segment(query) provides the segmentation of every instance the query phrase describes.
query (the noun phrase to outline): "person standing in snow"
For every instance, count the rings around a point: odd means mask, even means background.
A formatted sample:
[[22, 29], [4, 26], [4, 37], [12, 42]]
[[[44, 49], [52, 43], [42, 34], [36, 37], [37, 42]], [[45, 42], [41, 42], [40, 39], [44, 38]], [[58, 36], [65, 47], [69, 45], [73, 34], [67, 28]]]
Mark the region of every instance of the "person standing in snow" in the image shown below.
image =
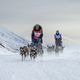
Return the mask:
[[36, 24], [33, 28], [31, 36], [32, 42], [33, 44], [38, 43], [42, 44], [43, 42], [42, 37], [43, 39], [43, 33], [42, 26], [38, 24]]
[[59, 31], [58, 29], [54, 35], [55, 43], [56, 46], [62, 46], [62, 36]]

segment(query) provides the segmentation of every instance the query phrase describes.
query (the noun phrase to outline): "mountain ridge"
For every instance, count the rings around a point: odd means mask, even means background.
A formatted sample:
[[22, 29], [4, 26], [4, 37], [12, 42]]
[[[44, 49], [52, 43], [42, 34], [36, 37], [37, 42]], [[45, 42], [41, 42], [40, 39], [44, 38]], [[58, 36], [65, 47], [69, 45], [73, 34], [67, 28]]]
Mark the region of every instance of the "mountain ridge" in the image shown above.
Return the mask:
[[0, 46], [6, 48], [8, 50], [15, 52], [19, 51], [20, 46], [23, 46], [29, 44], [27, 43], [31, 43], [29, 41], [21, 37], [13, 32], [12, 32], [7, 29], [3, 27], [0, 27]]

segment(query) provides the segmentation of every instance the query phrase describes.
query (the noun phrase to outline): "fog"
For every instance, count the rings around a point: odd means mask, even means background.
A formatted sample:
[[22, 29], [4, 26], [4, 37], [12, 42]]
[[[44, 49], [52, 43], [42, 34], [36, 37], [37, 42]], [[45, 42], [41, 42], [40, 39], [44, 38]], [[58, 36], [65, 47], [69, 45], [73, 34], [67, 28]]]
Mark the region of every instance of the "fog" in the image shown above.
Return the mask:
[[79, 42], [80, 38], [80, 9], [80, 1], [78, 0], [33, 0], [35, 1], [31, 0], [0, 0], [0, 25], [1, 27], [5, 27], [19, 35], [25, 38], [30, 40], [31, 34], [32, 29], [35, 24], [39, 24], [43, 27], [44, 35], [44, 42], [53, 42], [54, 40], [54, 34], [56, 30], [60, 30], [61, 34], [62, 32], [63, 38], [67, 37], [75, 41], [72, 42]]

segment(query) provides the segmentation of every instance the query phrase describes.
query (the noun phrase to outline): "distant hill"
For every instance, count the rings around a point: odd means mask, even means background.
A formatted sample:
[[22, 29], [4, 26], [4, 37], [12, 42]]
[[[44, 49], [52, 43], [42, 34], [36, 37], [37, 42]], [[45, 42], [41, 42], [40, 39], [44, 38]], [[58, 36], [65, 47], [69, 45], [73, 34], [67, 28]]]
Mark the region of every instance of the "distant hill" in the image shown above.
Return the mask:
[[19, 51], [19, 47], [21, 46], [26, 45], [31, 42], [21, 37], [10, 31], [3, 27], [0, 27], [0, 47], [3, 47], [7, 49], [8, 50], [15, 52]]

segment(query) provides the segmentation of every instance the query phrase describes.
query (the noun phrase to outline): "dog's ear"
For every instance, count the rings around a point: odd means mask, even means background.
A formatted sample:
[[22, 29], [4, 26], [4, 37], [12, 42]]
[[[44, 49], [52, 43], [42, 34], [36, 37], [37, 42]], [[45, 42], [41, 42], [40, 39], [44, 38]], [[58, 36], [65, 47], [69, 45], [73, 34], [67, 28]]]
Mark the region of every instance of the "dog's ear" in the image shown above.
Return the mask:
[[23, 47], [20, 47], [20, 49], [23, 49]]

